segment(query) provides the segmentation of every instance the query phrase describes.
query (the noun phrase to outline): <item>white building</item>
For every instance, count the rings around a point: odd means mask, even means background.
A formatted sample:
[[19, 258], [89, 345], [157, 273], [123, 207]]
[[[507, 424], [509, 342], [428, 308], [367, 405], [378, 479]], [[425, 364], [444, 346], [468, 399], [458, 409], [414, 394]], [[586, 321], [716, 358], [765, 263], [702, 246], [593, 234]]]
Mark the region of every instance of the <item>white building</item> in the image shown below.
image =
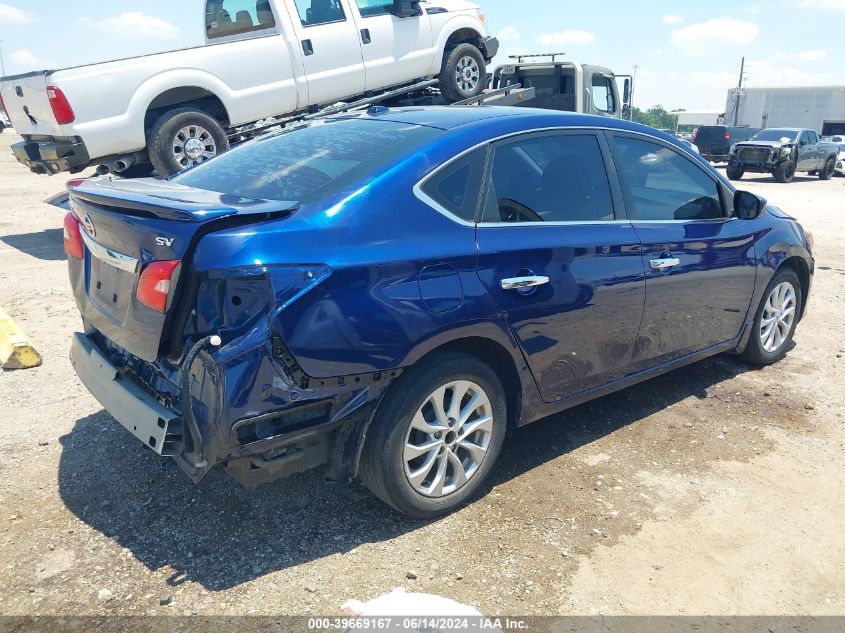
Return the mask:
[[825, 135], [845, 134], [845, 86], [821, 86], [817, 87], [764, 87], [735, 89], [729, 90], [725, 112], [727, 125], [741, 125], [764, 128], [783, 127], [797, 127], [814, 129]]

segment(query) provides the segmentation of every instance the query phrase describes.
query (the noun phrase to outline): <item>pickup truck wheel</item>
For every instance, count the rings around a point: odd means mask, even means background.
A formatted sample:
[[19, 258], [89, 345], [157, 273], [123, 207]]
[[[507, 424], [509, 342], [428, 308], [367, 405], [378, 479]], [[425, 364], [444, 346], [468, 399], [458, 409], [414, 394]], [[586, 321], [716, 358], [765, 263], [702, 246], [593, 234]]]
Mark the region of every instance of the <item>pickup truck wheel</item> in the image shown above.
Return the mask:
[[769, 284], [757, 309], [749, 343], [742, 356], [749, 362], [756, 365], [771, 365], [781, 360], [789, 350], [803, 304], [802, 287], [796, 274], [791, 268], [781, 268], [774, 276]]
[[361, 477], [373, 494], [400, 512], [415, 518], [430, 519], [453, 511], [471, 499], [483, 486], [499, 455], [507, 429], [507, 410], [503, 386], [493, 370], [475, 357], [460, 353], [446, 352], [432, 357], [406, 372], [391, 388], [378, 410], [368, 433], [361, 463]]
[[777, 182], [782, 183], [789, 183], [793, 181], [796, 171], [796, 164], [791, 161], [786, 162], [782, 162], [775, 167], [773, 174]]
[[820, 180], [830, 180], [833, 176], [835, 172], [835, 160], [831, 157], [826, 163], [824, 167], [818, 172], [818, 176]]
[[439, 79], [441, 92], [449, 103], [453, 103], [480, 95], [484, 90], [486, 83], [486, 65], [481, 51], [473, 45], [468, 43], [464, 43], [446, 52]]
[[744, 175], [744, 170], [736, 167], [728, 166], [727, 170], [727, 175], [730, 180], [735, 181], [741, 180]]
[[221, 124], [214, 118], [205, 112], [191, 108], [179, 108], [168, 112], [161, 116], [153, 127], [148, 138], [148, 152], [152, 163], [160, 177], [166, 177], [205, 161], [228, 149], [229, 145], [228, 138]]

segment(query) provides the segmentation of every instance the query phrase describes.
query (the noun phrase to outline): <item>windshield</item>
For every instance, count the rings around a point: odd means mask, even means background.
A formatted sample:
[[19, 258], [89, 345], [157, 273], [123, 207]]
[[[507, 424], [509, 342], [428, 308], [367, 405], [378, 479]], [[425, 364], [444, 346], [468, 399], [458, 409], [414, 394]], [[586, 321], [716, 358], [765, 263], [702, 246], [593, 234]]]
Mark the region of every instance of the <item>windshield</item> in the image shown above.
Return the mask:
[[770, 129], [766, 130], [762, 130], [755, 135], [752, 140], [786, 142], [795, 142], [795, 141], [799, 133], [793, 130], [775, 129]]
[[257, 139], [229, 151], [174, 178], [175, 182], [186, 186], [245, 197], [306, 203], [331, 194], [364, 177], [382, 170], [398, 156], [411, 152], [425, 142], [443, 133], [440, 129], [386, 121], [348, 119], [332, 121], [321, 121], [306, 128], [300, 128]]
[[840, 144], [839, 147], [841, 153], [845, 153], [845, 144]]

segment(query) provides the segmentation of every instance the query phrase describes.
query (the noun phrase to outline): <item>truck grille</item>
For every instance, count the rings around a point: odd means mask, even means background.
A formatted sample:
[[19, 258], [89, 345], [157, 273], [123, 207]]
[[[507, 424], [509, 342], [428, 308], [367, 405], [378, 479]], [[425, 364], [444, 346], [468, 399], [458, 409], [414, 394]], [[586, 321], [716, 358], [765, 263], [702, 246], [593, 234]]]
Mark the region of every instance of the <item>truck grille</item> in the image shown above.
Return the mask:
[[739, 151], [739, 156], [742, 161], [759, 162], [767, 161], [769, 158], [770, 150], [765, 148], [741, 148]]

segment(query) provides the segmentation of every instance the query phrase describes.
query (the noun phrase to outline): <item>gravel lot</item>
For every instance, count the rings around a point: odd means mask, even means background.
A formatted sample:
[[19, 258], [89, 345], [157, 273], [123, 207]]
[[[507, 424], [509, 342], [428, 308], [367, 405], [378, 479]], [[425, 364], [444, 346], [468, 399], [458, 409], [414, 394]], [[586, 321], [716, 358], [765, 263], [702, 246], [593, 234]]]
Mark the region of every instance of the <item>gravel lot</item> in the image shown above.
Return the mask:
[[716, 357], [523, 429], [506, 446], [489, 495], [450, 517], [430, 523], [407, 520], [386, 509], [358, 485], [343, 490], [326, 486], [319, 471], [253, 490], [243, 489], [217, 471], [197, 486], [137, 442], [105, 413], [77, 380], [66, 357], [71, 333], [81, 325], [66, 282], [60, 211], [40, 202], [62, 189], [66, 177], [34, 177], [14, 161], [8, 146], [18, 138], [8, 131], [0, 137], [0, 302], [29, 334], [45, 358], [42, 368], [0, 374], [0, 567], [0, 614], [309, 614], [336, 615], [347, 598], [367, 600], [398, 587], [441, 594], [476, 606], [489, 615], [602, 614], [845, 614], [845, 346], [842, 316], [845, 311], [845, 179], [799, 178], [793, 185], [779, 185], [767, 178], [748, 178], [746, 186], [794, 214], [815, 234], [818, 267], [809, 315], [799, 328], [796, 349], [778, 366], [757, 371], [728, 356]]

